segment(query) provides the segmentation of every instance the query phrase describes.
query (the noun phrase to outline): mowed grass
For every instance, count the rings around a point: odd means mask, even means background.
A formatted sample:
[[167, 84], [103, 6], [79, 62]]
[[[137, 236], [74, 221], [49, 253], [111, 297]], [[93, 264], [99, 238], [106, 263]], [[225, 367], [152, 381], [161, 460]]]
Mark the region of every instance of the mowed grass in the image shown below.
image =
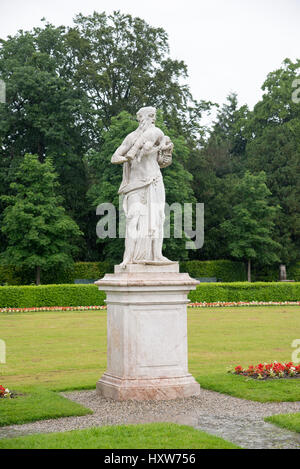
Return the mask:
[[[188, 308], [189, 370], [203, 387], [250, 399], [263, 401], [282, 400], [300, 400], [300, 380], [271, 380], [260, 382], [226, 374], [226, 368], [230, 366], [256, 364], [260, 362], [279, 361], [290, 361], [293, 350], [291, 344], [294, 339], [300, 338], [300, 306], [282, 306], [276, 307]], [[7, 363], [0, 366], [0, 384], [21, 391], [36, 385], [52, 390], [68, 390], [94, 388], [95, 384], [106, 368], [106, 311], [73, 311], [65, 312], [0, 314], [0, 338], [6, 341], [7, 353]]]
[[272, 423], [286, 429], [300, 433], [300, 413], [296, 413], [294, 414], [285, 414], [277, 415], [265, 418], [265, 421]]
[[15, 424], [21, 424], [33, 421], [44, 419], [56, 418], [72, 416], [80, 416], [88, 414], [93, 414], [91, 410], [86, 408], [59, 395], [58, 393], [50, 391], [44, 388], [33, 388], [31, 387], [25, 395], [12, 399], [1, 399], [0, 406], [0, 426], [3, 426]]
[[300, 379], [280, 379], [261, 381], [225, 373], [227, 367], [240, 365], [244, 367], [260, 363], [276, 361], [291, 361], [294, 350], [291, 346], [294, 339], [300, 339], [300, 306], [271, 307], [249, 307], [201, 309], [189, 312], [189, 370], [197, 379], [203, 388], [229, 394], [236, 397], [263, 402], [288, 401], [300, 401]]
[[237, 449], [239, 447], [218, 437], [213, 436], [186, 426], [171, 424], [152, 424], [102, 427], [59, 433], [31, 435], [30, 436], [0, 440], [0, 449], [153, 449]]
[[10, 389], [20, 389], [34, 385], [42, 386], [52, 390], [58, 390], [81, 389], [94, 387], [96, 382], [104, 371], [106, 366], [106, 311], [68, 311], [66, 312], [52, 312], [0, 314], [0, 338], [6, 342], [6, 364], [0, 366], [0, 382], [4, 382]]

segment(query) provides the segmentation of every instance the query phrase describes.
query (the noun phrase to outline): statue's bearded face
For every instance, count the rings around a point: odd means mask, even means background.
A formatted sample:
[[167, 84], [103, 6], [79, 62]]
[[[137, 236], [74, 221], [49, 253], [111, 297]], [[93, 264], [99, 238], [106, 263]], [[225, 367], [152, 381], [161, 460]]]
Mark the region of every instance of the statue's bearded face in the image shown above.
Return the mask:
[[137, 118], [141, 126], [146, 127], [147, 127], [152, 124], [155, 124], [156, 116], [156, 112], [155, 108], [147, 107], [148, 108], [143, 108], [139, 110], [137, 114]]

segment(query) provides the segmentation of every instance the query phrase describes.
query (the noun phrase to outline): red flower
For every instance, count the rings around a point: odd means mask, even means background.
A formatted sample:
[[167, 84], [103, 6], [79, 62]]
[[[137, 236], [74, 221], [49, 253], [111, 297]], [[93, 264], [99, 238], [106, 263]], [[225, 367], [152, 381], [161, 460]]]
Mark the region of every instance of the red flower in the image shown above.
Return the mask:
[[242, 374], [248, 376], [252, 376], [257, 377], [257, 375], [264, 377], [269, 377], [272, 373], [280, 377], [285, 377], [297, 375], [300, 375], [300, 365], [297, 365], [292, 362], [284, 363], [278, 363], [276, 362], [272, 363], [264, 364], [260, 363], [256, 366], [250, 365], [245, 371], [240, 365], [235, 368], [235, 374]]

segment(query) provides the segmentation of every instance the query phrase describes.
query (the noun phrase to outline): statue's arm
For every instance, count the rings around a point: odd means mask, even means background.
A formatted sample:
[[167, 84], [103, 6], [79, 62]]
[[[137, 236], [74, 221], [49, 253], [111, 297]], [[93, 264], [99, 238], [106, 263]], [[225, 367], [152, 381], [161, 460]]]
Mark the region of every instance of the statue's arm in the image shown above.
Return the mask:
[[121, 164], [128, 161], [127, 157], [125, 156], [131, 147], [132, 145], [131, 137], [129, 134], [124, 140], [123, 142], [117, 149], [113, 155], [111, 159], [111, 163], [116, 164]]

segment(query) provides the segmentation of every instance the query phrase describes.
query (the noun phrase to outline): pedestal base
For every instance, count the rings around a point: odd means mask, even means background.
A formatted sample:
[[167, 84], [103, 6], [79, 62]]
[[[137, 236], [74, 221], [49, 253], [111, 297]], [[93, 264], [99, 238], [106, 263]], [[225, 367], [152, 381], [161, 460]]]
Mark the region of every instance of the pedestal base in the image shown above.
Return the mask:
[[182, 377], [147, 379], [129, 379], [116, 377], [105, 373], [97, 383], [96, 388], [98, 394], [104, 397], [116, 400], [170, 400], [180, 398], [184, 398], [199, 395], [200, 391], [200, 386], [190, 374]]
[[106, 275], [103, 279], [96, 282], [100, 290], [104, 290], [107, 295], [107, 370], [97, 384], [97, 393], [102, 396], [118, 400], [165, 400], [190, 397], [199, 394], [200, 386], [188, 372], [187, 355], [187, 315], [186, 306], [188, 302], [187, 295], [199, 283], [184, 273], [179, 273], [178, 262], [168, 265], [144, 265], [132, 264], [123, 269], [119, 266], [115, 266], [115, 273]]

